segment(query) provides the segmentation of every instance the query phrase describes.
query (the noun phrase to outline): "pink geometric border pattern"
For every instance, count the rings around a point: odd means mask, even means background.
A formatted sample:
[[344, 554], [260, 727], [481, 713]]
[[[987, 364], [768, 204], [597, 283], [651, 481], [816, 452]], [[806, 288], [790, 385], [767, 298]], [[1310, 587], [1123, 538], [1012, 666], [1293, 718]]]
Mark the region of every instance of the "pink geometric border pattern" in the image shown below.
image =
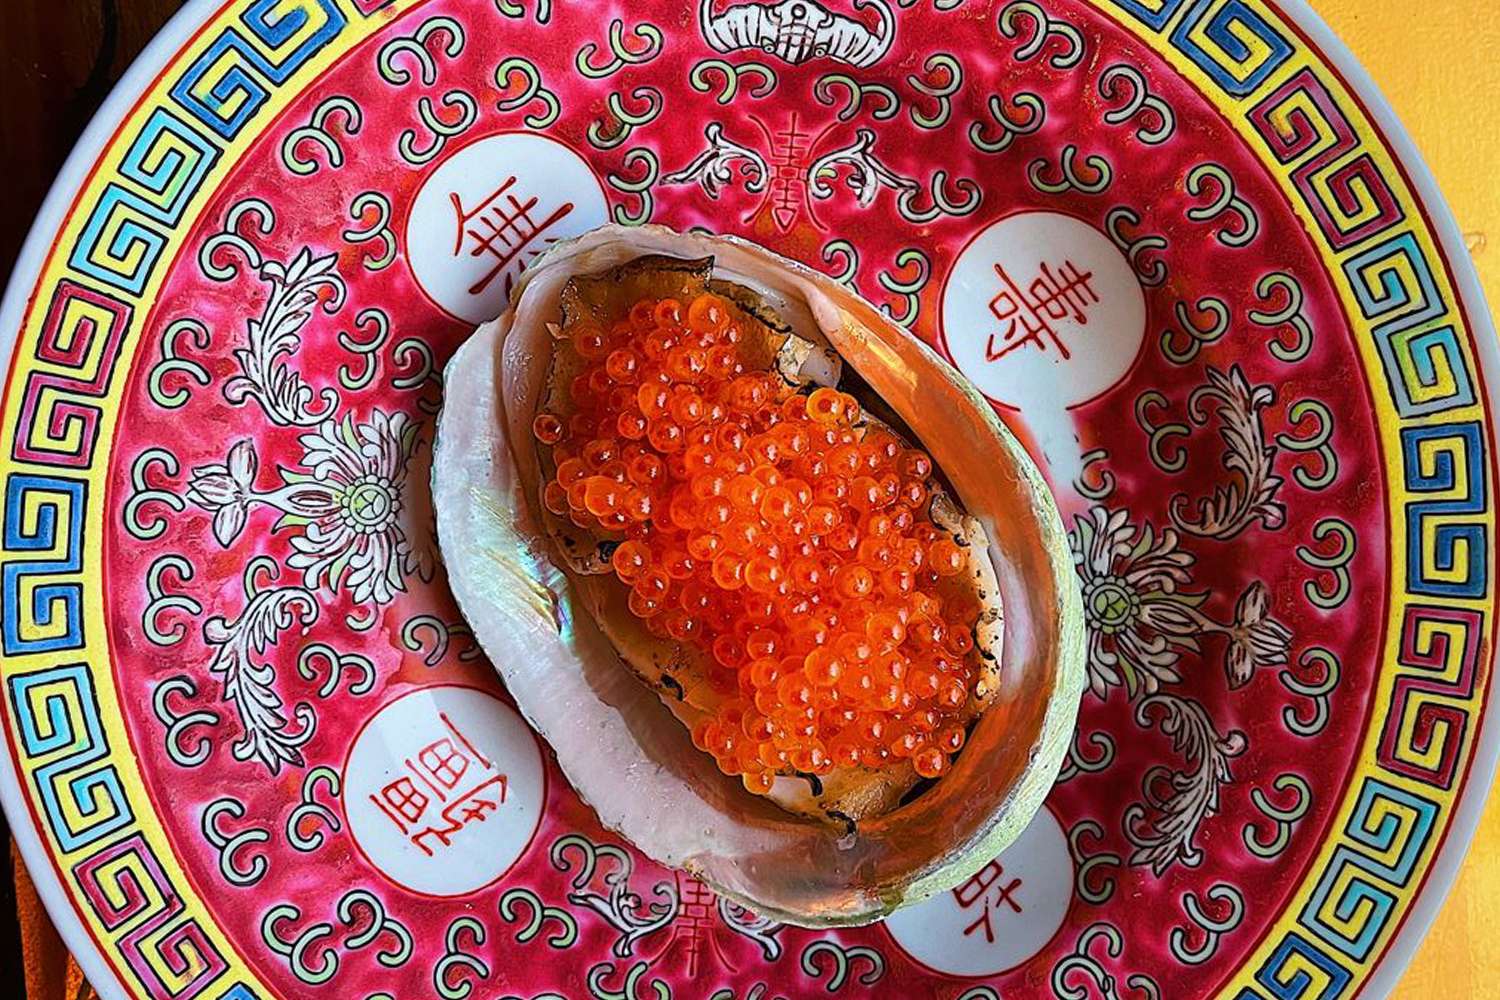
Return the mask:
[[58, 284], [46, 315], [41, 340], [36, 349], [37, 370], [27, 380], [21, 417], [28, 434], [15, 439], [12, 454], [18, 461], [83, 469], [91, 465], [99, 430], [100, 400], [106, 396], [118, 357], [121, 341], [131, 321], [131, 306], [117, 298], [66, 279]]

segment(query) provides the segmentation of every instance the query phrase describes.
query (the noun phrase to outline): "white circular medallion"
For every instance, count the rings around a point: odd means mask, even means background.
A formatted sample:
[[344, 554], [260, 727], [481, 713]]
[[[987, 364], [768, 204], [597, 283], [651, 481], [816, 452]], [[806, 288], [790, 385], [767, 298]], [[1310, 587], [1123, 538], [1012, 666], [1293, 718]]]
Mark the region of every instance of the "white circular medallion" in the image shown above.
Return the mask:
[[419, 188], [406, 221], [405, 244], [408, 261], [419, 285], [438, 306], [455, 317], [476, 324], [493, 318], [503, 310], [512, 284], [529, 261], [557, 241], [578, 235], [609, 221], [608, 206], [604, 191], [587, 163], [569, 147], [544, 135], [517, 132], [493, 135], [469, 144], [440, 163]]
[[544, 764], [534, 735], [515, 711], [487, 692], [447, 684], [410, 692], [383, 706], [357, 734], [343, 771], [342, 800], [352, 838], [365, 858], [388, 879], [406, 888], [436, 897], [468, 894], [496, 880], [522, 856], [537, 829], [545, 803]]
[[940, 325], [946, 346], [957, 367], [991, 400], [1023, 410], [1055, 410], [1088, 401], [1113, 386], [1130, 369], [1144, 339], [1145, 303], [1141, 287], [1126, 258], [1106, 236], [1091, 225], [1057, 212], [1029, 211], [1002, 218], [981, 231], [958, 256], [942, 291]]
[[939, 973], [972, 977], [992, 976], [1016, 967], [1040, 952], [1063, 924], [1073, 892], [1073, 867], [1065, 836], [1051, 811], [1044, 806], [1012, 845], [959, 887], [889, 916], [884, 924], [898, 947], [919, 963]]

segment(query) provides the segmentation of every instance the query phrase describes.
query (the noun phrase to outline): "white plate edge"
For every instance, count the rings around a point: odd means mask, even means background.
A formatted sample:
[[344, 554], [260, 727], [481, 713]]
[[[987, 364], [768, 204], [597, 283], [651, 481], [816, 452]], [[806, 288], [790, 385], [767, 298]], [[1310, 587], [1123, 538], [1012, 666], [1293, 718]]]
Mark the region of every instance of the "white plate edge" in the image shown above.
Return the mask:
[[[0, 301], [0, 359], [9, 362], [32, 289], [68, 209], [107, 144], [127, 114], [186, 41], [221, 8], [214, 0], [188, 0], [143, 49], [100, 105], [66, 159], [29, 230]], [[1305, 0], [1268, 0], [1309, 35], [1323, 56], [1343, 75], [1403, 167], [1427, 213], [1452, 270], [1484, 374], [1491, 384], [1487, 396], [1492, 418], [1500, 414], [1500, 342], [1478, 276], [1451, 211], [1413, 140], [1376, 84], [1351, 51]], [[1407, 968], [1451, 889], [1476, 832], [1500, 759], [1500, 723], [1492, 710], [1481, 717], [1479, 741], [1443, 843], [1426, 876], [1428, 884], [1412, 902], [1403, 923], [1358, 993], [1368, 1000], [1385, 1000]], [[133, 1000], [80, 921], [31, 820], [31, 813], [17, 781], [14, 760], [0, 762], [0, 802], [31, 879], [59, 933], [91, 985], [104, 1000]], [[1490, 668], [1493, 676], [1496, 650], [1492, 648]]]

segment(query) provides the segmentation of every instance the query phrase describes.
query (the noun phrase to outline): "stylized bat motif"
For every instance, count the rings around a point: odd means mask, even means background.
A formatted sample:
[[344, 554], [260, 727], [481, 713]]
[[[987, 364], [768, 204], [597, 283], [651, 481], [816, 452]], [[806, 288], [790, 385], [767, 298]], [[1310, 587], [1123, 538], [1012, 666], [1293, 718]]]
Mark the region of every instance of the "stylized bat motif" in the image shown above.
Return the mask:
[[854, 0], [854, 8], [875, 7], [880, 21], [874, 31], [855, 18], [833, 13], [813, 0], [785, 0], [772, 4], [747, 3], [729, 8], [719, 15], [713, 15], [714, 0], [700, 0], [699, 17], [701, 31], [711, 47], [726, 54], [754, 47], [794, 65], [824, 57], [858, 67], [868, 67], [879, 61], [891, 49], [895, 33], [894, 12], [885, 0]]

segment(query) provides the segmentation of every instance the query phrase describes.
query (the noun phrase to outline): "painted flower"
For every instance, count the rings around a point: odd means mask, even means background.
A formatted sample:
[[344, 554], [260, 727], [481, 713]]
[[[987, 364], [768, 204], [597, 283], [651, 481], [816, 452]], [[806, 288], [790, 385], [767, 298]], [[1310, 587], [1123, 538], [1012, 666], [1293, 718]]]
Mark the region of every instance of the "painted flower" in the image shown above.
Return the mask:
[[1183, 651], [1198, 651], [1203, 618], [1197, 610], [1208, 594], [1182, 591], [1191, 581], [1192, 555], [1178, 549], [1178, 534], [1167, 528], [1158, 536], [1151, 524], [1132, 525], [1127, 511], [1097, 507], [1077, 518], [1071, 537], [1075, 564], [1081, 578], [1089, 641], [1088, 669], [1090, 689], [1100, 699], [1106, 698], [1110, 688], [1124, 684], [1131, 697], [1156, 691], [1161, 684], [1180, 681], [1178, 663]]
[[1230, 639], [1225, 665], [1231, 688], [1238, 688], [1249, 681], [1257, 667], [1285, 665], [1289, 660], [1292, 632], [1269, 614], [1268, 590], [1264, 583], [1255, 580], [1241, 595], [1236, 605], [1234, 623], [1224, 630]]
[[294, 551], [287, 564], [303, 572], [305, 584], [311, 588], [348, 589], [356, 602], [388, 603], [404, 586], [404, 576], [416, 563], [411, 541], [401, 521], [411, 456], [420, 445], [419, 427], [403, 413], [388, 414], [376, 409], [369, 422], [356, 424], [347, 414], [341, 422], [326, 421], [299, 439], [306, 452], [302, 464], [312, 471], [307, 474], [283, 471], [283, 478], [293, 490], [275, 529], [300, 525], [304, 532], [290, 539]]
[[253, 485], [258, 469], [258, 459], [251, 439], [241, 439], [230, 448], [226, 463], [203, 466], [194, 469], [189, 482], [188, 499], [213, 513], [212, 532], [222, 547], [230, 546], [245, 526], [249, 507], [255, 495]]
[[347, 415], [340, 421], [328, 420], [298, 438], [304, 450], [301, 471], [281, 469], [282, 486], [270, 491], [256, 491], [253, 484], [258, 463], [252, 441], [240, 441], [232, 448], [226, 464], [197, 467], [191, 476], [188, 495], [195, 503], [214, 513], [214, 535], [227, 548], [243, 530], [250, 507], [266, 504], [282, 512], [274, 530], [301, 528], [289, 541], [294, 551], [286, 563], [301, 572], [308, 588], [346, 589], [356, 603], [387, 603], [405, 587], [405, 577], [414, 573], [429, 580], [434, 570], [430, 499], [426, 497], [427, 444], [421, 435], [421, 425], [400, 412], [388, 414], [377, 408], [364, 423]]

